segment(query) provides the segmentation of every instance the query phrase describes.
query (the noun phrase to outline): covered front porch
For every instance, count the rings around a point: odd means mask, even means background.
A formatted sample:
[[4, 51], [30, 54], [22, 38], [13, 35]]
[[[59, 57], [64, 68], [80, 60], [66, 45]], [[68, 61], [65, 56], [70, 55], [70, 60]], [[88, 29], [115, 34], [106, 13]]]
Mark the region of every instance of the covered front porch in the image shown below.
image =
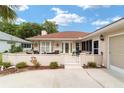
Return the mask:
[[53, 40], [55, 41], [34, 41], [33, 44], [33, 49], [34, 51], [38, 51], [40, 55], [41, 54], [67, 54], [65, 53], [69, 54], [74, 53], [81, 50], [81, 44], [80, 46], [81, 42], [79, 41], [66, 41], [68, 40], [63, 41], [59, 40], [61, 41], [57, 41]]

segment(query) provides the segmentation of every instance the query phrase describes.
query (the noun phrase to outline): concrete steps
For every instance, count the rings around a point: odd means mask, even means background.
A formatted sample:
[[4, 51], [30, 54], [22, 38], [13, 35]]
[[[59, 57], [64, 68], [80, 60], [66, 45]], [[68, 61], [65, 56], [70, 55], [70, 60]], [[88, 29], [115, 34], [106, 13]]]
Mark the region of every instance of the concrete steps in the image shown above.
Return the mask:
[[82, 68], [80, 64], [75, 62], [76, 63], [65, 63], [64, 66], [65, 64], [65, 69], [72, 69], [75, 68], [73, 69], [78, 68]]

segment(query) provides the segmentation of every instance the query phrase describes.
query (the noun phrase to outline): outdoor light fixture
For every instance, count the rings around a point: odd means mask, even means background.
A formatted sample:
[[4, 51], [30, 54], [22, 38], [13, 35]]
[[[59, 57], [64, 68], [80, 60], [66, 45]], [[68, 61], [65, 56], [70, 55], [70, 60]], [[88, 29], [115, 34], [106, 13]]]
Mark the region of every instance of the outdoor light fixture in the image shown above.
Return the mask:
[[104, 41], [104, 36], [102, 35], [100, 35], [100, 40], [103, 41]]

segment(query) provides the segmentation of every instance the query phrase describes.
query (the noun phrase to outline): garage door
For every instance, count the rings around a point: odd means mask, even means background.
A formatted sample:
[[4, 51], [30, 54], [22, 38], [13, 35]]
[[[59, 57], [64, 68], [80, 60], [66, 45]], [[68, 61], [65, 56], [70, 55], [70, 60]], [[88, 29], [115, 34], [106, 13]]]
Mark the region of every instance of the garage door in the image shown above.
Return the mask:
[[109, 42], [110, 58], [109, 57], [110, 62], [110, 65], [123, 69], [124, 69], [124, 33], [123, 35], [113, 36], [115, 37], [110, 37]]

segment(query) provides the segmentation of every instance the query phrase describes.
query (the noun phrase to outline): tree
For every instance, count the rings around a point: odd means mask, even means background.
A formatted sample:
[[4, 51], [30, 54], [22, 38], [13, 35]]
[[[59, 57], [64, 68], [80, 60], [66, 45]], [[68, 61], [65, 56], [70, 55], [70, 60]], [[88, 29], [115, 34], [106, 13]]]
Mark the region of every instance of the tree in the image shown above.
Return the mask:
[[35, 36], [41, 34], [42, 26], [36, 23], [32, 23], [28, 22], [29, 23], [23, 23], [19, 25], [19, 28], [18, 33], [19, 37], [24, 39], [30, 37]]
[[19, 26], [15, 24], [8, 23], [4, 22], [6, 23], [2, 22], [0, 22], [0, 31], [2, 31], [12, 35], [16, 35], [15, 36], [19, 33], [16, 33], [19, 31], [17, 31]]
[[2, 20], [2, 21], [7, 22], [14, 21], [17, 17], [16, 12], [13, 10], [17, 7], [12, 5], [7, 6], [9, 5], [0, 5], [0, 16]]
[[44, 30], [45, 30], [49, 33], [47, 34], [51, 33], [55, 33], [59, 31], [57, 29], [58, 27], [55, 23], [55, 22], [48, 21], [46, 20], [42, 25]]

